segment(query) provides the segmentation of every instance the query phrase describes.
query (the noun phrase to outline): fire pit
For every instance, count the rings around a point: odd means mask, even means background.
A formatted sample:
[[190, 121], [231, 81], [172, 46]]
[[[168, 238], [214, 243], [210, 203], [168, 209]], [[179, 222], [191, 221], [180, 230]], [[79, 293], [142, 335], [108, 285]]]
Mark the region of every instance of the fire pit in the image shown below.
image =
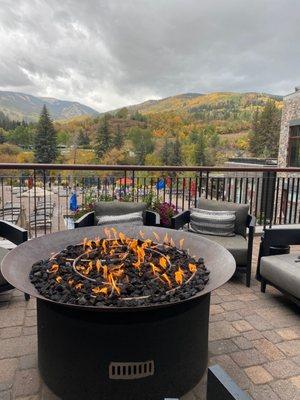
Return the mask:
[[208, 327], [210, 292], [225, 283], [232, 275], [236, 266], [233, 257], [223, 248], [208, 240], [196, 237], [188, 233], [151, 227], [133, 227], [122, 225], [122, 233], [102, 227], [90, 227], [47, 235], [23, 244], [10, 252], [3, 261], [2, 270], [4, 277], [17, 288], [37, 298], [38, 338], [38, 359], [40, 372], [46, 384], [62, 399], [133, 399], [161, 400], [165, 397], [179, 397], [195, 386], [202, 376], [207, 365]]

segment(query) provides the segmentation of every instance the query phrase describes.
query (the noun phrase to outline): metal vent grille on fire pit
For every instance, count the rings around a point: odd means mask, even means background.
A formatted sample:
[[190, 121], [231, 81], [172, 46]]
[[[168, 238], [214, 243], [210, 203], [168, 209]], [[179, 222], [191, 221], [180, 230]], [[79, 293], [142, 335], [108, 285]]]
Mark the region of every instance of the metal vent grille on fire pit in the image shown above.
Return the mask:
[[109, 366], [109, 379], [122, 379], [126, 380], [133, 379], [138, 379], [153, 375], [154, 373], [154, 360], [143, 362], [111, 362]]

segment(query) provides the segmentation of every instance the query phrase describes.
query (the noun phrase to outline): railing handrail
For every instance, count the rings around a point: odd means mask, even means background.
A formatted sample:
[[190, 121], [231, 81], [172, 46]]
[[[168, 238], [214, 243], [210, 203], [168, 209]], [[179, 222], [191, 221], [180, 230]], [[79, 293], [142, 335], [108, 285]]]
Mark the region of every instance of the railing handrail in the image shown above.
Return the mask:
[[300, 173], [300, 168], [292, 167], [287, 168], [271, 167], [267, 166], [263, 167], [235, 167], [201, 166], [155, 166], [133, 165], [111, 165], [89, 164], [53, 164], [31, 163], [0, 163], [0, 170], [3, 169], [9, 170], [10, 169], [17, 170], [21, 169], [34, 170], [79, 170], [88, 171], [92, 170], [105, 171], [157, 171], [175, 171], [182, 172], [180, 171], [215, 172], [271, 172]]

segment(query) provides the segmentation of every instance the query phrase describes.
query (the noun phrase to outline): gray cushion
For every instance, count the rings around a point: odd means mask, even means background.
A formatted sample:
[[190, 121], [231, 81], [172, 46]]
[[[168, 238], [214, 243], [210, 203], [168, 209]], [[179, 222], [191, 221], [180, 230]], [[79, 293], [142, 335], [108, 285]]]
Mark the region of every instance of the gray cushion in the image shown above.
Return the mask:
[[[0, 248], [0, 266], [2, 261], [2, 260], [7, 253], [9, 252], [8, 250], [1, 247]], [[1, 270], [0, 273], [0, 286], [7, 284], [7, 282], [4, 278], [1, 273]]]
[[129, 202], [115, 201], [106, 202], [97, 202], [94, 207], [95, 213], [95, 222], [97, 225], [97, 217], [106, 216], [115, 216], [133, 213], [138, 212], [145, 212], [146, 208], [146, 203]]
[[144, 212], [140, 211], [139, 212], [129, 213], [121, 215], [98, 216], [96, 216], [97, 224], [98, 225], [120, 224], [125, 223], [129, 223], [134, 226], [139, 225], [143, 225], [143, 213]]
[[295, 261], [300, 254], [300, 252], [295, 253], [279, 255], [263, 257], [261, 258], [260, 271], [261, 275], [269, 281], [292, 295], [300, 299], [300, 262], [296, 263]]
[[197, 203], [197, 207], [203, 209], [209, 210], [232, 211], [236, 211], [235, 229], [235, 233], [239, 235], [246, 236], [246, 228], [247, 218], [249, 210], [249, 204], [238, 204], [230, 202], [225, 202], [213, 200], [204, 199], [200, 198]]
[[246, 239], [241, 235], [236, 235], [232, 237], [216, 236], [208, 235], [204, 235], [196, 233], [192, 233], [198, 236], [199, 238], [204, 237], [210, 240], [219, 244], [224, 247], [232, 254], [235, 259], [237, 265], [246, 265], [247, 261], [248, 244]]
[[236, 217], [234, 211], [225, 211], [205, 210], [196, 208], [192, 208], [190, 216], [190, 229], [195, 232], [202, 234], [220, 236], [234, 236], [235, 221]]

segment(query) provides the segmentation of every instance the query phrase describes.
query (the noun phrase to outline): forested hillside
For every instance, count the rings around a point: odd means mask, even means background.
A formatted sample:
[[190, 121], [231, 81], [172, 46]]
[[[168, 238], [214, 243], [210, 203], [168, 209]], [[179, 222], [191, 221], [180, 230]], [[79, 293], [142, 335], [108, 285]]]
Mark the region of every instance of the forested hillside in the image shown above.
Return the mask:
[[[261, 156], [272, 157], [276, 156], [282, 102], [280, 97], [255, 93], [214, 93], [205, 95], [188, 93], [156, 101], [152, 100], [141, 104], [112, 111], [104, 115], [92, 116], [83, 116], [55, 121], [56, 143], [58, 147], [56, 162], [77, 163], [127, 164], [166, 165], [220, 165], [232, 156]], [[34, 161], [34, 142], [39, 128], [37, 123], [15, 122], [0, 113], [0, 161]], [[269, 124], [272, 128], [272, 132], [267, 128]], [[52, 118], [51, 110], [47, 109]], [[272, 147], [267, 144], [272, 141]]]

